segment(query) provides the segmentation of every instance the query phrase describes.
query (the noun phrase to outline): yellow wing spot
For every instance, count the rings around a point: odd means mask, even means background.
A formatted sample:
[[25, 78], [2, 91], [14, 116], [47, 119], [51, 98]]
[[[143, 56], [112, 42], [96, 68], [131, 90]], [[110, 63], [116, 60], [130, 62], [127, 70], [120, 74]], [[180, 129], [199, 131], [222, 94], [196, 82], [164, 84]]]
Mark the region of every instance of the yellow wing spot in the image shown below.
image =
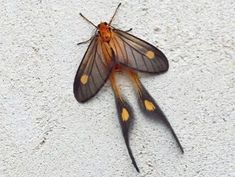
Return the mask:
[[146, 109], [149, 111], [151, 111], [155, 110], [155, 106], [151, 101], [145, 100], [144, 99], [144, 104]]
[[152, 51], [147, 51], [145, 54], [147, 58], [151, 60], [152, 59], [154, 59], [155, 55], [156, 54]]
[[121, 116], [123, 121], [128, 121], [129, 117], [129, 114], [126, 108], [123, 108], [122, 111]]
[[88, 81], [88, 75], [84, 74], [85, 75], [82, 75], [80, 79], [81, 83], [85, 85]]

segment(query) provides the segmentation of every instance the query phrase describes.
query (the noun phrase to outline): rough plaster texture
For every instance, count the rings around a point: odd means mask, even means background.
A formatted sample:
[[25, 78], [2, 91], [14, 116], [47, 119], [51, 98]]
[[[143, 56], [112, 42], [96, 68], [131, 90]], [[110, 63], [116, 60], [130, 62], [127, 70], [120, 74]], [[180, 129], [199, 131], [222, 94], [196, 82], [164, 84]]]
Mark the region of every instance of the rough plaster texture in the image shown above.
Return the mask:
[[123, 1], [123, 5], [115, 18], [113, 25], [123, 30], [134, 28], [131, 33], [144, 39], [159, 47], [169, 57], [170, 69], [166, 74], [158, 76], [140, 75], [143, 83], [162, 108], [172, 124], [185, 149], [185, 155], [181, 154], [168, 130], [163, 126], [146, 118], [139, 110], [132, 88], [128, 80], [122, 75], [119, 79], [123, 91], [135, 110], [136, 119], [131, 136], [131, 145], [141, 172], [137, 174], [131, 163], [121, 134], [112, 91], [108, 83], [88, 104], [78, 104], [74, 98], [72, 90], [74, 76], [87, 46], [76, 46], [76, 43], [88, 39], [95, 30], [78, 15], [81, 11], [94, 22], [98, 23], [102, 20], [108, 21], [119, 1], [114, 0], [106, 1], [98, 1], [72, 0], [68, 1], [54, 0], [0, 0], [0, 177], [51, 177], [55, 176], [72, 177], [102, 177], [119, 176], [130, 177], [134, 176], [159, 177], [235, 177], [235, 88], [235, 43], [235, 0], [217, 0], [171, 1], [167, 0], [159, 1], [153, 0]]

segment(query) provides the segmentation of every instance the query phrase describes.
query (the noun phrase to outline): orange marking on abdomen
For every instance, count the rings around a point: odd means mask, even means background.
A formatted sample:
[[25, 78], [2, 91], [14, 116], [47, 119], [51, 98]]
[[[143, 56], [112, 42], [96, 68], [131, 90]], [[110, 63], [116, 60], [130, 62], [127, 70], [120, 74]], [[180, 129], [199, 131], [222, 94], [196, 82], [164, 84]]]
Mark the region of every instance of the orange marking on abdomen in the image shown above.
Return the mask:
[[121, 66], [117, 64], [118, 65], [115, 65], [114, 69], [116, 72], [120, 72], [121, 70]]

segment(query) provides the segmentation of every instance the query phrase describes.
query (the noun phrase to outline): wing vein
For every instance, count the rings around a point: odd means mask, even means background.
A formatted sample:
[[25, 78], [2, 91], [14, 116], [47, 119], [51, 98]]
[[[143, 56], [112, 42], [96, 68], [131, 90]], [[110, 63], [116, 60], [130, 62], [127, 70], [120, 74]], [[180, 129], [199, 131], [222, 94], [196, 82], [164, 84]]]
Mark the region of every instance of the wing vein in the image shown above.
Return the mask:
[[126, 59], [122, 49], [121, 48], [120, 44], [119, 43], [115, 37], [113, 39], [116, 41], [117, 45], [119, 48], [123, 57], [123, 60], [127, 60], [127, 57]]
[[120, 37], [123, 41], [124, 42], [130, 47], [140, 54], [140, 55], [144, 56], [142, 55], [146, 55], [136, 49], [135, 47], [130, 45], [123, 37]]
[[96, 61], [95, 60], [95, 64], [99, 74], [102, 80], [105, 80], [100, 72], [99, 68]]
[[143, 61], [146, 68], [147, 71], [148, 69], [148, 68], [144, 58], [142, 54], [141, 56]]

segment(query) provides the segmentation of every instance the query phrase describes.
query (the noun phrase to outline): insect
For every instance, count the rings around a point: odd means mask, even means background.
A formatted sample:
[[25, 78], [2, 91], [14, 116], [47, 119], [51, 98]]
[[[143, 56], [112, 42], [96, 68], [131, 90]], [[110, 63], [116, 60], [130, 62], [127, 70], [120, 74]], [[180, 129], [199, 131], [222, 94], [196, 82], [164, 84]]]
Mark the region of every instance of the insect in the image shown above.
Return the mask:
[[145, 113], [163, 122], [169, 128], [177, 143], [182, 153], [184, 153], [183, 148], [178, 139], [170, 123], [158, 105], [142, 84], [137, 73], [137, 71], [146, 73], [159, 74], [167, 71], [169, 67], [168, 61], [165, 55], [157, 48], [147, 42], [128, 33], [131, 29], [127, 31], [122, 31], [111, 26], [112, 21], [121, 3], [117, 7], [109, 23], [105, 22], [102, 22], [97, 26], [80, 13], [82, 17], [96, 28], [95, 35], [90, 38], [90, 39], [79, 44], [90, 42], [89, 46], [84, 56], [76, 74], [73, 87], [74, 95], [78, 102], [85, 102], [94, 96], [102, 87], [108, 79], [110, 81], [114, 94], [119, 120], [127, 149], [133, 164], [137, 171], [140, 172], [129, 144], [129, 130], [133, 120], [133, 113], [131, 107], [122, 95], [120, 90], [116, 83], [116, 77], [117, 72], [125, 72], [130, 78], [136, 91], [141, 109]]

